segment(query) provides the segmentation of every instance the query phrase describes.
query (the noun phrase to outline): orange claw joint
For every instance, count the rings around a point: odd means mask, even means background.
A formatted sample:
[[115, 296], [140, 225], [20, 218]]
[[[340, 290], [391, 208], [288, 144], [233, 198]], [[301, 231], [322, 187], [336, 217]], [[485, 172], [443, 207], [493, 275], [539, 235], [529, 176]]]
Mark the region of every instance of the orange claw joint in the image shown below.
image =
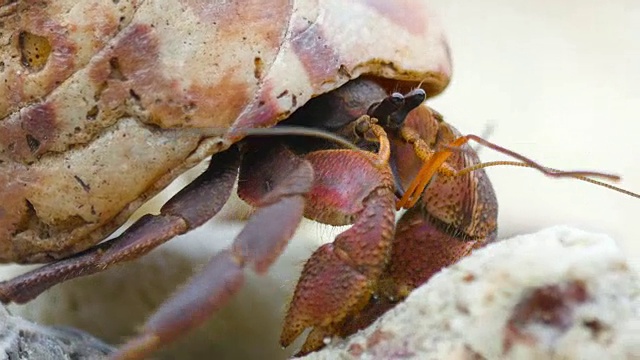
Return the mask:
[[391, 152], [390, 143], [386, 133], [384, 129], [380, 126], [376, 124], [371, 124], [371, 130], [378, 139], [379, 145], [378, 155], [376, 163], [377, 167], [383, 166], [387, 166], [389, 162]]
[[448, 149], [438, 151], [432, 155], [428, 161], [422, 166], [418, 174], [409, 186], [403, 196], [396, 204], [396, 211], [403, 208], [408, 209], [414, 206], [418, 201], [425, 188], [433, 177], [452, 154], [455, 148], [457, 148], [467, 143], [469, 139], [466, 137], [460, 137], [453, 141], [448, 147]]

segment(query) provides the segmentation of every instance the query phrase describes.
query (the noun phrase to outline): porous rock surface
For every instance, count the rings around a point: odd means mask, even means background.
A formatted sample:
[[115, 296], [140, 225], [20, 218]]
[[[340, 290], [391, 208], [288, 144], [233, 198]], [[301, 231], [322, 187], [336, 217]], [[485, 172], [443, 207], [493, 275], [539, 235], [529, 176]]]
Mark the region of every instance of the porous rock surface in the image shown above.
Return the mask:
[[106, 359], [108, 354], [114, 349], [88, 334], [71, 328], [41, 326], [10, 314], [4, 307], [0, 306], [0, 360], [49, 360], [53, 359], [62, 360], [91, 360]]
[[371, 326], [344, 341], [336, 340], [324, 350], [306, 356], [305, 360], [344, 359], [604, 359], [640, 359], [640, 275], [626, 260], [622, 251], [611, 238], [564, 227], [555, 227], [533, 234], [520, 236], [490, 245], [438, 274]]

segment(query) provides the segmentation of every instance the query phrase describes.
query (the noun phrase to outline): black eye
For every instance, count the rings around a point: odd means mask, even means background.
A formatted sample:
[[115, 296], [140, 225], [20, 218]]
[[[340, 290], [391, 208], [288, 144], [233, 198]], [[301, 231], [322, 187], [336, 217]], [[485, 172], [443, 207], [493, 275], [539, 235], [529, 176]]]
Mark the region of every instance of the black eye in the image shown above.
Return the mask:
[[398, 108], [403, 105], [405, 98], [406, 97], [402, 94], [397, 92], [395, 92], [390, 95], [389, 100], [391, 104]]

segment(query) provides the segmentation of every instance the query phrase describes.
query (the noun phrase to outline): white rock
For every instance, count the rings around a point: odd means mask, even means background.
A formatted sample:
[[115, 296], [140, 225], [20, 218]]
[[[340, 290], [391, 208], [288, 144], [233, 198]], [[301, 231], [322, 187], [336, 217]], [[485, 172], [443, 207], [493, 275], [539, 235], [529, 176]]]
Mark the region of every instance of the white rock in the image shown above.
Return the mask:
[[564, 227], [554, 227], [534, 234], [520, 236], [497, 243], [475, 252], [455, 265], [439, 273], [371, 326], [345, 341], [336, 341], [325, 350], [306, 356], [306, 360], [339, 359], [462, 359], [478, 357], [492, 359], [640, 359], [640, 275], [630, 267], [624, 255], [611, 238]]

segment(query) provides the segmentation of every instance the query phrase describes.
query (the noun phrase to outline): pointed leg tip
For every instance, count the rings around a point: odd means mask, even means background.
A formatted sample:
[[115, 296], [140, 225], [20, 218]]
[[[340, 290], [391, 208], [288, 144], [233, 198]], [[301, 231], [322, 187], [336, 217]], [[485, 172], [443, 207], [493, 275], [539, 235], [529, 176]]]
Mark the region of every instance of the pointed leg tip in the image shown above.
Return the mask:
[[287, 318], [283, 327], [280, 338], [280, 345], [284, 348], [288, 347], [292, 343], [301, 335], [304, 330], [304, 327], [299, 325], [293, 324], [292, 325], [288, 318]]

